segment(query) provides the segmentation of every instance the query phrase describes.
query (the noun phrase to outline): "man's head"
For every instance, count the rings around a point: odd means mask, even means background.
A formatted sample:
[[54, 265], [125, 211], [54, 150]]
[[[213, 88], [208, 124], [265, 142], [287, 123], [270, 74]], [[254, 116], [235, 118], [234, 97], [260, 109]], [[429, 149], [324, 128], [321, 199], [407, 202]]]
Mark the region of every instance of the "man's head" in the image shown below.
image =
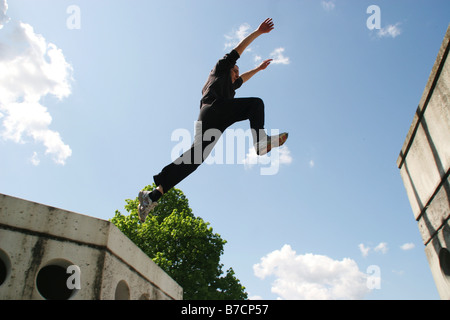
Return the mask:
[[230, 72], [231, 76], [231, 80], [233, 84], [239, 77], [239, 68], [236, 64], [231, 70]]

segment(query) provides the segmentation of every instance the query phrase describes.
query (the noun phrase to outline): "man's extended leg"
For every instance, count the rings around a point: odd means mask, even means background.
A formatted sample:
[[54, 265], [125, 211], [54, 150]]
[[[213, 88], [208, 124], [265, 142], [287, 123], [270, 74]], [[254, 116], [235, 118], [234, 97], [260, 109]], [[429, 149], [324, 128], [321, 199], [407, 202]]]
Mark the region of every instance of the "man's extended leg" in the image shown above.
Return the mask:
[[[197, 169], [204, 161], [208, 156], [222, 133], [222, 131], [215, 129], [201, 121], [197, 121], [196, 123], [194, 143], [192, 145], [190, 149], [170, 164], [163, 168], [161, 172], [153, 177], [154, 181], [157, 186], [161, 185], [163, 189], [167, 192]], [[211, 140], [204, 141], [203, 136], [209, 130], [214, 130], [216, 134]]]
[[210, 141], [203, 141], [203, 136], [206, 130], [201, 130], [201, 122], [197, 122], [200, 126], [197, 127], [194, 142], [190, 149], [170, 164], [163, 168], [161, 172], [153, 177], [155, 183], [158, 187], [151, 192], [143, 190], [139, 192], [139, 204], [138, 211], [140, 220], [144, 222], [150, 211], [154, 209], [163, 192], [167, 192], [193, 172], [200, 166], [208, 156], [221, 134], [220, 130], [216, 130], [216, 136]]

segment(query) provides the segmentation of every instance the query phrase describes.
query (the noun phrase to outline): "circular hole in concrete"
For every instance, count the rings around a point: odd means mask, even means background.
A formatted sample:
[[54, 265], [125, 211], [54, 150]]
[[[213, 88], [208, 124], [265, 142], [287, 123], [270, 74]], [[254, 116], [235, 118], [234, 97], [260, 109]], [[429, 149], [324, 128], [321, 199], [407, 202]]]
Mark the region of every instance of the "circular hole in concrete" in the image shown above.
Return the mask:
[[146, 293], [145, 293], [141, 295], [139, 299], [140, 300], [150, 300], [150, 295]]
[[11, 269], [11, 264], [8, 256], [4, 251], [0, 249], [0, 286], [4, 284], [8, 277], [9, 277]]
[[64, 260], [57, 260], [48, 264], [40, 269], [37, 275], [36, 280], [36, 287], [38, 291], [42, 297], [48, 300], [67, 300], [73, 297], [78, 291], [77, 289], [72, 289], [68, 287], [67, 281], [71, 274], [67, 273], [67, 267], [72, 264]]
[[443, 275], [449, 283], [450, 281], [450, 253], [448, 249], [444, 248], [442, 248], [439, 253], [439, 261], [441, 270]]
[[130, 298], [130, 290], [127, 284], [124, 280], [121, 280], [117, 285], [115, 292], [115, 300], [129, 300]]

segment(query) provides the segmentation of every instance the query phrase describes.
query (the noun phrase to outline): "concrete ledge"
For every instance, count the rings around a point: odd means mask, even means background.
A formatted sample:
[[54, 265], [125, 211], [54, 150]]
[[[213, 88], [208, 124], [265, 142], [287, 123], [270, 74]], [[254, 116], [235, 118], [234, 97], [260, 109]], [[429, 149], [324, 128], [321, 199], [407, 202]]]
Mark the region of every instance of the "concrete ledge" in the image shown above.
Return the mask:
[[420, 217], [437, 189], [448, 174], [450, 166], [450, 150], [449, 146], [450, 128], [450, 64], [448, 60], [448, 55], [450, 48], [450, 26], [445, 36], [426, 87], [424, 91], [414, 118], [399, 156], [397, 162], [411, 205], [416, 221]]
[[449, 224], [450, 212], [450, 61], [448, 57], [450, 49], [450, 26], [448, 28], [413, 120], [397, 161], [397, 165], [405, 187], [413, 213], [418, 225], [425, 248], [425, 251], [436, 286], [442, 299], [450, 299], [450, 228]]
[[422, 238], [424, 244], [427, 245], [431, 240], [437, 233], [447, 222], [450, 218], [450, 203], [449, 199], [450, 191], [450, 177], [448, 177], [440, 187], [437, 191], [432, 200], [427, 208], [425, 208], [424, 213], [420, 217], [418, 221], [418, 225]]
[[182, 288], [161, 269], [110, 222], [48, 206], [0, 194], [0, 262], [6, 276], [4, 280], [0, 279], [0, 299], [43, 299], [43, 294], [39, 287], [38, 277], [43, 268], [50, 266], [66, 268], [70, 265], [79, 266], [81, 274], [81, 289], [73, 292], [70, 299], [182, 299]]
[[450, 223], [447, 221], [443, 227], [429, 243], [425, 248], [425, 251], [435, 283], [441, 299], [446, 300], [450, 300], [450, 265], [449, 261], [450, 249]]
[[403, 162], [407, 155], [409, 151], [410, 146], [418, 126], [420, 119], [423, 115], [433, 92], [440, 74], [447, 58], [450, 47], [450, 25], [449, 25], [440, 48], [428, 80], [424, 90], [416, 112], [413, 119], [412, 123], [408, 132], [397, 161], [398, 168], [401, 168]]

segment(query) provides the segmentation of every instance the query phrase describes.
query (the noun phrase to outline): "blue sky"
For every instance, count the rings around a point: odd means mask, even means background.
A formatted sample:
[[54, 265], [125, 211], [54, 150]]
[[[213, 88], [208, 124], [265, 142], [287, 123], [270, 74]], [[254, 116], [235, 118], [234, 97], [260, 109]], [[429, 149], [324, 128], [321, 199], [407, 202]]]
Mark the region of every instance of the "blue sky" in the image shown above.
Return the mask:
[[[105, 0], [91, 1], [9, 0], [0, 0], [0, 65], [7, 72], [0, 76], [0, 192], [6, 194], [108, 220], [117, 209], [123, 212], [124, 200], [136, 197], [139, 190], [152, 182], [152, 177], [171, 161], [171, 153], [177, 142], [170, 139], [177, 128], [193, 133], [203, 85], [211, 68], [241, 37], [255, 29], [267, 17], [273, 18], [276, 27], [272, 32], [257, 39], [238, 62], [241, 72], [253, 68], [260, 59], [276, 58], [277, 62], [258, 74], [237, 91], [237, 97], [260, 96], [266, 105], [266, 128], [290, 132], [276, 175], [261, 175], [264, 164], [205, 164], [178, 186], [186, 195], [195, 214], [210, 222], [215, 231], [228, 241], [222, 261], [224, 268], [232, 267], [252, 298], [272, 299], [341, 298], [372, 299], [439, 299], [397, 166], [396, 161], [449, 23], [450, 3], [446, 0], [418, 1], [312, 0], [282, 1], [143, 1]], [[380, 29], [369, 30], [367, 20], [373, 15], [366, 11], [372, 4], [380, 8]], [[366, 279], [370, 276], [380, 275], [381, 283], [368, 288]], [[241, 122], [230, 128], [248, 130], [248, 122]]]

